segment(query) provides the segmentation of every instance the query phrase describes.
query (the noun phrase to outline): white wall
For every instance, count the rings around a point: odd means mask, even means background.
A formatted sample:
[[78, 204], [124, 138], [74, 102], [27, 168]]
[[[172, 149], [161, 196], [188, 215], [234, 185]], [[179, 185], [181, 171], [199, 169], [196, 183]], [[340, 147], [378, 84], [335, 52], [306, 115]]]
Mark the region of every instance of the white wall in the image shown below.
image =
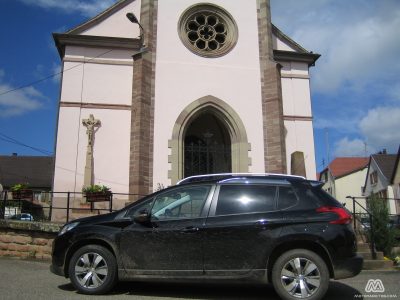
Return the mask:
[[133, 38], [137, 38], [140, 34], [138, 25], [131, 23], [126, 17], [127, 12], [133, 12], [140, 21], [140, 14], [141, 0], [136, 0], [131, 3], [120, 10], [116, 12], [111, 16], [106, 19], [102, 22], [90, 28], [83, 32], [84, 35], [105, 36], [120, 37]]
[[[66, 46], [64, 69], [60, 102], [68, 104], [68, 102], [89, 103], [97, 105], [104, 105], [108, 104], [126, 106], [121, 109], [89, 108], [70, 107], [60, 106], [56, 151], [56, 166], [53, 191], [81, 191], [83, 184], [83, 178], [86, 159], [86, 152], [87, 142], [86, 127], [82, 125], [82, 119], [88, 118], [90, 114], [101, 121], [101, 126], [95, 134], [94, 155], [94, 183], [107, 185], [113, 192], [128, 193], [129, 189], [129, 161], [131, 114], [130, 108], [132, 95], [132, 60], [130, 51], [118, 49], [101, 49], [72, 46]], [[98, 55], [105, 52], [109, 53], [100, 57]], [[101, 62], [91, 59], [95, 57]]]
[[[362, 197], [362, 188], [364, 185], [367, 172], [367, 166], [361, 170], [342, 177], [335, 180], [336, 192], [336, 199], [342, 203], [346, 203], [346, 208], [353, 212], [353, 205], [352, 200], [346, 198], [347, 196], [358, 197]], [[356, 199], [358, 203], [359, 203], [366, 208], [366, 201], [363, 199]], [[363, 210], [356, 204], [356, 212], [363, 212]]]
[[[371, 159], [370, 167], [368, 175], [367, 182], [365, 190], [365, 196], [369, 196], [373, 193], [377, 193], [382, 190], [386, 190], [388, 185], [387, 181], [382, 173], [377, 166], [377, 165], [374, 159]], [[372, 185], [371, 186], [370, 175], [375, 171], [377, 171], [378, 177], [378, 182]]]
[[277, 50], [290, 51], [296, 52], [295, 51], [295, 50], [284, 41], [283, 41], [279, 39], [274, 35], [272, 35], [272, 38], [273, 48]]
[[252, 160], [250, 172], [264, 172], [264, 146], [263, 142], [260, 69], [258, 46], [258, 30], [256, 8], [256, 1], [240, 0], [221, 0], [206, 1], [225, 8], [233, 17], [237, 23], [239, 31], [239, 39], [232, 51], [220, 58], [204, 58], [194, 54], [183, 45], [178, 36], [177, 25], [181, 14], [190, 6], [199, 2], [195, 0], [182, 1], [178, 0], [159, 0], [158, 19], [155, 103], [154, 176], [154, 188], [159, 182], [166, 186], [170, 184], [167, 171], [171, 169], [168, 159], [170, 152], [168, 148], [168, 141], [172, 135], [172, 130], [178, 116], [187, 105], [200, 98], [209, 95], [214, 96], [228, 103], [239, 115], [247, 131], [248, 139], [252, 146], [252, 150], [249, 154]]
[[[192, 102], [207, 95], [212, 95], [228, 103], [240, 117], [246, 129], [251, 149], [248, 155], [251, 159], [250, 172], [264, 172], [264, 143], [261, 98], [261, 87], [256, 0], [212, 0], [206, 1], [225, 8], [235, 18], [239, 31], [238, 42], [231, 52], [220, 58], [205, 58], [195, 55], [184, 46], [178, 36], [177, 24], [181, 13], [199, 0], [163, 0], [158, 2], [158, 21], [155, 94], [154, 159], [154, 188], [159, 183], [169, 186], [168, 171], [171, 167], [167, 160], [170, 153], [168, 142], [172, 135], [172, 130], [177, 118], [184, 108]], [[95, 153], [95, 180], [112, 187], [113, 191], [128, 192], [130, 110], [86, 109], [63, 107], [60, 110], [57, 146], [55, 183], [54, 190], [72, 190], [80, 191], [85, 162], [86, 145], [87, 139], [84, 128], [81, 124], [82, 118], [87, 118], [90, 113], [102, 121], [102, 126], [96, 134]], [[130, 105], [132, 94], [132, 51], [117, 49], [71, 46], [67, 46], [64, 65], [64, 70], [71, 69], [64, 73], [61, 97], [61, 102], [79, 102], [101, 104]], [[301, 151], [305, 152], [307, 177], [315, 179], [314, 145], [311, 121], [284, 121], [288, 132], [286, 137], [288, 169], [290, 172], [290, 154], [294, 151]], [[140, 18], [140, 1], [136, 0], [104, 21], [87, 30], [82, 34], [89, 35], [123, 37], [137, 37], [139, 33], [138, 26], [129, 22], [125, 16], [127, 12], [133, 12]], [[284, 78], [282, 82], [285, 115], [311, 116], [311, 112], [308, 79]], [[308, 75], [307, 64], [293, 63], [283, 67], [282, 73], [298, 75]], [[274, 44], [279, 49], [288, 50], [285, 45], [274, 38]]]
[[[285, 120], [286, 138], [287, 171], [290, 175], [291, 169], [291, 154], [296, 151], [302, 151], [304, 154], [306, 169], [306, 176], [310, 179], [316, 179], [315, 151], [314, 144], [313, 128], [311, 119], [312, 117], [311, 101], [308, 66], [306, 63], [294, 62], [279, 62], [282, 66], [281, 72], [282, 76], [282, 81], [283, 113], [285, 117], [289, 117], [293, 120]], [[298, 117], [305, 117], [311, 120], [296, 119]]]
[[95, 140], [93, 153], [94, 161], [94, 184], [103, 184], [111, 188], [113, 192], [127, 193], [129, 189], [129, 163], [130, 137], [130, 120], [131, 114], [129, 110], [87, 109], [83, 109], [67, 107], [61, 107], [58, 131], [56, 166], [54, 191], [75, 191], [80, 192], [82, 188], [86, 156], [87, 142], [86, 127], [82, 125], [82, 118], [88, 118], [91, 113], [95, 118], [101, 120], [101, 125], [95, 134]]

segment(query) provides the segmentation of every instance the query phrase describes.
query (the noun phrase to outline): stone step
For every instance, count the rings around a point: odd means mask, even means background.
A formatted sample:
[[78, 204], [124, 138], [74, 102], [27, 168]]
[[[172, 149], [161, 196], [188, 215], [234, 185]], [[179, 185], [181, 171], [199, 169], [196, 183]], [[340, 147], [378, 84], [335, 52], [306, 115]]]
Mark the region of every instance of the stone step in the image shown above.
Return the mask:
[[[361, 255], [364, 259], [365, 260], [370, 260], [374, 259], [372, 258], [372, 254], [369, 250], [368, 252], [357, 252], [357, 254]], [[376, 252], [376, 259], [379, 260], [383, 260], [384, 257], [383, 252]]]
[[393, 269], [393, 263], [392, 261], [380, 260], [372, 260], [366, 259], [365, 261], [364, 259], [363, 270], [386, 270]]
[[360, 252], [366, 252], [370, 251], [370, 246], [371, 245], [367, 244], [363, 243], [365, 244], [358, 244], [357, 246], [357, 250]]
[[357, 243], [365, 243], [367, 242], [367, 238], [364, 236], [356, 236], [356, 239]]

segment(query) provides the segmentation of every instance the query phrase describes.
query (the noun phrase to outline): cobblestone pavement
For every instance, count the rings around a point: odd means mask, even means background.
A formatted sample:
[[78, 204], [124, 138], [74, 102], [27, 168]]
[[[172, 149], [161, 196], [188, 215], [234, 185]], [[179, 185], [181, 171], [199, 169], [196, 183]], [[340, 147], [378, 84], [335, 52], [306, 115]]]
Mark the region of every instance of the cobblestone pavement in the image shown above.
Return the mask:
[[[170, 300], [177, 299], [183, 300], [187, 299], [208, 300], [221, 299], [238, 300], [279, 299], [271, 285], [263, 286], [235, 285], [189, 284], [167, 283], [149, 283], [123, 282], [118, 284], [111, 294], [99, 297], [103, 299], [153, 300], [166, 299]], [[49, 270], [49, 262], [20, 260], [5, 258], [0, 258], [0, 299], [94, 299], [94, 297], [81, 295], [77, 293], [67, 279], [51, 274]], [[363, 271], [359, 276], [344, 280], [332, 281], [325, 299], [329, 300], [364, 299], [400, 299], [400, 271]], [[365, 292], [367, 282], [372, 279], [380, 279], [385, 292]]]

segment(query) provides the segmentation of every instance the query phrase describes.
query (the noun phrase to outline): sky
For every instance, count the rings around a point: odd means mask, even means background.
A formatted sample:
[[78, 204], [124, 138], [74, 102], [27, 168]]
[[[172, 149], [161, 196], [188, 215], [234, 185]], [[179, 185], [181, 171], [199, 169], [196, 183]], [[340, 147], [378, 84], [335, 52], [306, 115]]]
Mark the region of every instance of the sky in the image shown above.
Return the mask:
[[[311, 86], [317, 171], [321, 170], [327, 162], [339, 156], [364, 156], [386, 149], [390, 153], [397, 153], [400, 141], [400, 58], [400, 0], [271, 0], [272, 21], [281, 30], [305, 48], [322, 55], [311, 70]], [[82, 23], [113, 4], [116, 0], [0, 0], [0, 155], [48, 155], [53, 153], [56, 130], [57, 107], [60, 88], [60, 76], [55, 74], [60, 73], [60, 59], [52, 37], [53, 32], [61, 33]]]

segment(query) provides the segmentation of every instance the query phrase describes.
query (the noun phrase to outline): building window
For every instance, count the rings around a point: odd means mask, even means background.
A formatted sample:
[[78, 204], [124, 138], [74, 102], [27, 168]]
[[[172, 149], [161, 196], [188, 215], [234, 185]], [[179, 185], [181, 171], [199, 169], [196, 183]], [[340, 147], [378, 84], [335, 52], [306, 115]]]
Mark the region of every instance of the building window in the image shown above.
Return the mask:
[[387, 190], [382, 190], [378, 192], [378, 197], [382, 199], [387, 199]]
[[179, 21], [178, 28], [180, 38], [183, 43], [189, 50], [198, 55], [205, 57], [218, 57], [226, 54], [235, 46], [238, 36], [238, 31], [237, 26], [232, 16], [226, 11], [220, 7], [209, 4], [200, 4], [188, 8], [182, 15]]
[[370, 175], [370, 179], [371, 185], [375, 185], [376, 184], [378, 180], [377, 171], [373, 171]]

